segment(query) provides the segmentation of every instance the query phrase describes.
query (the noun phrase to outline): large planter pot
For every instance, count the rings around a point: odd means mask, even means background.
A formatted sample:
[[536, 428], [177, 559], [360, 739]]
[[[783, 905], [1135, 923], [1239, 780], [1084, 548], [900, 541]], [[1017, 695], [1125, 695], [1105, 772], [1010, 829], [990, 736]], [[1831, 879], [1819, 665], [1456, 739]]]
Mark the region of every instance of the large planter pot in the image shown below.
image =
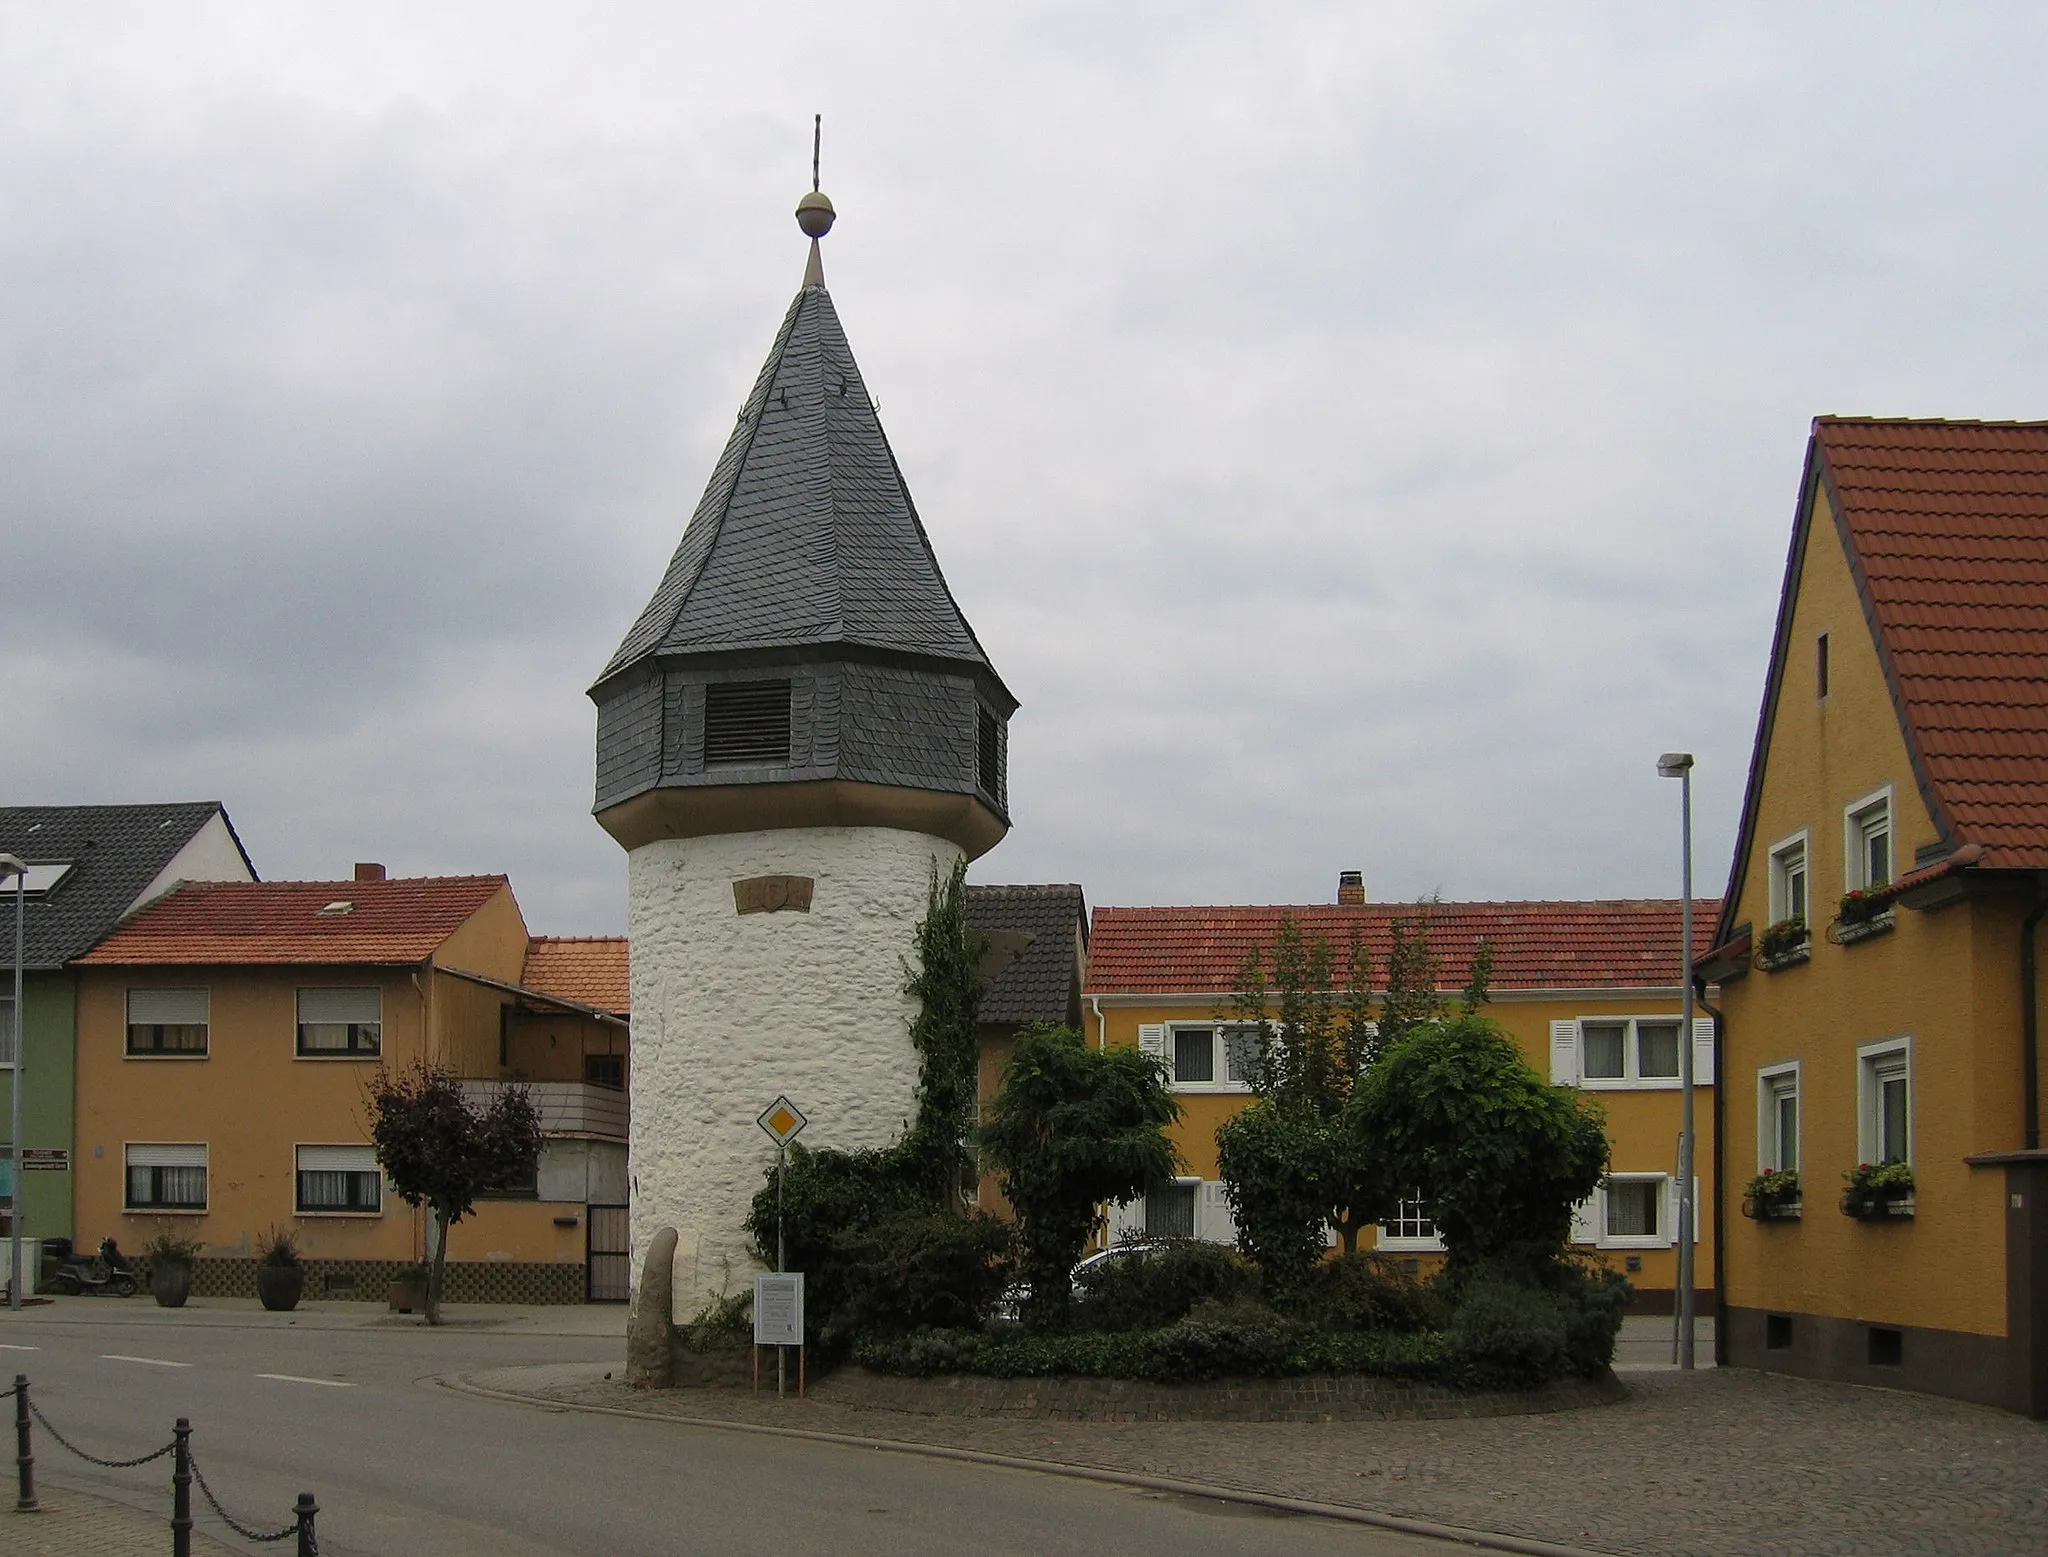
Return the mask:
[[295, 1308], [303, 1295], [306, 1271], [302, 1265], [283, 1266], [259, 1264], [256, 1269], [256, 1282], [258, 1295], [263, 1307], [271, 1311], [289, 1311]]
[[150, 1289], [157, 1304], [169, 1308], [181, 1307], [185, 1304], [190, 1293], [193, 1275], [191, 1266], [181, 1261], [159, 1261], [152, 1266], [150, 1277]]
[[409, 1275], [392, 1278], [388, 1288], [388, 1302], [390, 1311], [404, 1313], [423, 1312], [426, 1306], [427, 1278], [423, 1275], [413, 1276]]

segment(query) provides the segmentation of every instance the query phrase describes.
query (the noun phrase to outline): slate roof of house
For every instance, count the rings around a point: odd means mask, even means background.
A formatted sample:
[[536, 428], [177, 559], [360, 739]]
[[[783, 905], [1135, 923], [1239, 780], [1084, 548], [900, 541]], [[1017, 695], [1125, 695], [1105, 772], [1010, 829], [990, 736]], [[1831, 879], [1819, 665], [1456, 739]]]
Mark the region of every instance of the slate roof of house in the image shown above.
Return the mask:
[[629, 942], [625, 937], [532, 937], [529, 946], [521, 983], [529, 989], [624, 1016], [630, 1013]]
[[999, 1024], [1064, 1023], [1077, 1019], [1077, 941], [1085, 945], [1087, 911], [1082, 887], [1072, 884], [1040, 885], [971, 885], [967, 888], [969, 921], [975, 930], [1019, 932], [1031, 937], [1020, 958], [1003, 971], [985, 991], [980, 1012], [982, 1022]]
[[[0, 852], [11, 853], [33, 865], [72, 861], [73, 868], [45, 894], [28, 896], [25, 910], [24, 965], [44, 970], [59, 967], [84, 953], [111, 931], [147, 888], [216, 813], [226, 816], [219, 802], [0, 808]], [[11, 876], [0, 889], [0, 959], [11, 963], [14, 938], [15, 896]]]
[[[1430, 944], [1439, 961], [1443, 988], [1458, 989], [1469, 980], [1475, 946], [1482, 938], [1492, 947], [1492, 987], [1498, 990], [1677, 988], [1683, 905], [1677, 899], [1442, 903], [1427, 906]], [[1375, 983], [1386, 973], [1393, 922], [1424, 912], [1416, 903], [1360, 905], [1152, 907], [1098, 907], [1094, 913], [1086, 992], [1090, 994], [1230, 994], [1242, 959], [1253, 946], [1272, 946], [1283, 916], [1292, 914], [1308, 937], [1325, 936], [1341, 954], [1356, 934], [1371, 959]], [[1695, 899], [1695, 947], [1701, 952], [1711, 946], [1719, 902]]]
[[[136, 917], [79, 961], [82, 965], [405, 964], [422, 962], [509, 881], [502, 875], [356, 881], [187, 884]], [[346, 912], [322, 912], [329, 904], [352, 904]]]
[[1870, 625], [1879, 640], [1916, 768], [1949, 843], [1981, 845], [1984, 869], [2048, 869], [2048, 424], [1878, 420], [1823, 417], [1814, 423], [1814, 436], [1847, 539]]
[[853, 357], [830, 296], [822, 285], [807, 285], [795, 297], [660, 586], [599, 678], [600, 682], [649, 655], [848, 644], [989, 666], [986, 655], [951, 595]]

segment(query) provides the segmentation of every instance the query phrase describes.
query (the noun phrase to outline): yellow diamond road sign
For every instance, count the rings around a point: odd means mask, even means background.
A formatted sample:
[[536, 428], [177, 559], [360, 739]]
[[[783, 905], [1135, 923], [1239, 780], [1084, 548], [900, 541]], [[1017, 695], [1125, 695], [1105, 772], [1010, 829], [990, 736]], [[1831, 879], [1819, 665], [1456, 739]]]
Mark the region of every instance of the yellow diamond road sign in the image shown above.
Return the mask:
[[758, 1119], [759, 1125], [781, 1145], [786, 1145], [806, 1127], [807, 1119], [786, 1096], [779, 1097]]

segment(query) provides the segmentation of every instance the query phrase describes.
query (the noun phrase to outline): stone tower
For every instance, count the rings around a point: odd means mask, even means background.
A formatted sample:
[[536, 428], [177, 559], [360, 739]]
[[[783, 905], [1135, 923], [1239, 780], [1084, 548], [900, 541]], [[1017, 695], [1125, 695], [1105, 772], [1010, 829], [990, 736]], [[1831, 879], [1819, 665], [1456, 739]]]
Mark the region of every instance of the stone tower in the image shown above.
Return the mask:
[[633, 1015], [631, 1160], [636, 1271], [656, 1229], [677, 1228], [673, 1300], [679, 1321], [720, 1291], [742, 1289], [754, 1268], [740, 1224], [775, 1150], [754, 1120], [782, 1092], [810, 1117], [805, 1145], [860, 1148], [894, 1141], [913, 1111], [917, 1070], [903, 970], [932, 874], [991, 849], [1007, 832], [1007, 721], [1016, 707], [949, 591], [825, 288], [818, 241], [833, 223], [831, 203], [814, 191], [797, 208], [812, 247], [804, 279], [660, 585], [589, 693], [597, 707], [596, 818], [628, 852]]

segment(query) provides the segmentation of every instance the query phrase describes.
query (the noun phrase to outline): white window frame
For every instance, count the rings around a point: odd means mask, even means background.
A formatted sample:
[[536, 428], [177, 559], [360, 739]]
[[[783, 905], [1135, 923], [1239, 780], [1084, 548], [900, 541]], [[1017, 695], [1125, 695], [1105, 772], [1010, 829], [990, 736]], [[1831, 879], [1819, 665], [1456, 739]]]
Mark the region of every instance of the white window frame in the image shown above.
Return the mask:
[[[1681, 1046], [1687, 1041], [1682, 1014], [1672, 1013], [1667, 1015], [1650, 1014], [1638, 1016], [1600, 1015], [1578, 1018], [1577, 1040], [1580, 1086], [1586, 1090], [1677, 1090], [1682, 1086], [1683, 1050], [1680, 1054], [1680, 1074], [1667, 1077], [1640, 1077], [1640, 1023], [1667, 1025], [1677, 1029]], [[1586, 1030], [1589, 1024], [1624, 1027], [1624, 1070], [1621, 1078], [1593, 1078], [1586, 1074]]]
[[[295, 991], [293, 1046], [295, 1059], [323, 1062], [339, 1060], [361, 1062], [382, 1060], [382, 987], [378, 985], [321, 985], [298, 987]], [[305, 1017], [306, 995], [353, 994], [368, 993], [374, 996], [378, 1014], [374, 1021], [366, 1022], [317, 1019], [309, 1022]], [[366, 1027], [374, 1029], [372, 1046], [368, 1048], [308, 1048], [304, 1031], [310, 1026], [347, 1026], [352, 1029]]]
[[[1802, 1062], [1794, 1060], [1761, 1067], [1758, 1071], [1758, 1111], [1757, 1170], [1800, 1171], [1806, 1133], [1806, 1122], [1803, 1093]], [[1788, 1164], [1778, 1160], [1781, 1154], [1778, 1133], [1778, 1100], [1787, 1090], [1792, 1097], [1797, 1111], [1797, 1133], [1792, 1162]]]
[[[293, 1199], [294, 1215], [299, 1218], [342, 1218], [360, 1220], [374, 1220], [384, 1216], [386, 1195], [389, 1186], [380, 1164], [376, 1163], [374, 1146], [363, 1142], [299, 1142], [293, 1146]], [[301, 1165], [304, 1152], [337, 1149], [369, 1152], [371, 1157], [371, 1168], [367, 1170], [356, 1168], [323, 1171], [373, 1172], [377, 1180], [377, 1204], [374, 1209], [328, 1208], [309, 1209], [301, 1204], [298, 1179], [301, 1173], [309, 1171]]]
[[[209, 1142], [123, 1141], [121, 1156], [122, 1209], [124, 1214], [140, 1216], [205, 1216], [210, 1210], [212, 1183]], [[168, 1206], [153, 1204], [136, 1205], [130, 1198], [130, 1152], [139, 1147], [174, 1147], [196, 1149], [204, 1159], [199, 1165], [205, 1176], [205, 1200], [199, 1206]]]
[[[1391, 1224], [1382, 1224], [1376, 1228], [1376, 1247], [1381, 1250], [1395, 1252], [1440, 1253], [1446, 1249], [1440, 1230], [1427, 1237], [1397, 1235], [1389, 1230]], [[1414, 1204], [1427, 1212], [1427, 1202], [1417, 1195], [1403, 1195], [1399, 1203], [1400, 1209]], [[1434, 1216], [1426, 1216], [1432, 1226], [1435, 1226]]]
[[[1203, 1207], [1202, 1180], [1198, 1177], [1178, 1176], [1171, 1181], [1174, 1188], [1189, 1191], [1191, 1208], [1189, 1237], [1199, 1238]], [[1142, 1195], [1137, 1200], [1137, 1229], [1146, 1237], [1163, 1237], [1168, 1235], [1151, 1233], [1148, 1223], [1150, 1195]]]
[[1893, 1070], [1902, 1068], [1906, 1086], [1906, 1150], [1902, 1160], [1910, 1167], [1913, 1163], [1916, 1133], [1914, 1114], [1915, 1090], [1912, 1035], [1904, 1034], [1857, 1046], [1859, 1143], [1858, 1162], [1876, 1164], [1882, 1161], [1882, 1082]]
[[1204, 1029], [1210, 1033], [1212, 1046], [1212, 1080], [1183, 1082], [1175, 1075], [1168, 1088], [1176, 1092], [1211, 1094], [1250, 1095], [1253, 1090], [1250, 1082], [1229, 1080], [1229, 1046], [1225, 1034], [1232, 1028], [1253, 1026], [1248, 1023], [1210, 1021], [1183, 1021], [1165, 1023], [1165, 1056], [1170, 1072], [1176, 1066], [1178, 1051], [1178, 1040], [1181, 1033]]
[[1803, 913], [1810, 925], [1813, 918], [1813, 856], [1809, 828], [1803, 828], [1772, 844], [1768, 850], [1769, 872], [1768, 892], [1769, 924], [1777, 924], [1792, 916], [1794, 911], [1790, 904], [1790, 874], [1785, 857], [1796, 847], [1800, 852], [1800, 872], [1804, 878], [1805, 903]]
[[1892, 785], [1888, 784], [1849, 803], [1844, 809], [1844, 892], [1864, 890], [1874, 884], [1869, 880], [1867, 842], [1874, 832], [1872, 817], [1881, 812], [1882, 829], [1888, 840], [1889, 869], [1887, 882], [1875, 885], [1887, 885], [1898, 877], [1898, 847]]
[[[129, 986], [123, 993], [123, 1059], [138, 1061], [204, 1061], [211, 1056], [211, 1009], [210, 986]], [[136, 995], [193, 994], [201, 995], [205, 1011], [205, 1021], [198, 1023], [136, 1023], [133, 1015], [134, 999]], [[199, 1026], [205, 1030], [205, 1045], [198, 1049], [136, 1050], [132, 1034], [137, 1026]]]
[[[1670, 1174], [1662, 1172], [1613, 1172], [1603, 1179], [1596, 1194], [1595, 1215], [1596, 1245], [1602, 1249], [1660, 1249], [1674, 1246], [1676, 1241], [1677, 1208]], [[1609, 1185], [1618, 1182], [1628, 1183], [1653, 1182], [1658, 1186], [1657, 1196], [1659, 1233], [1651, 1235], [1611, 1235], [1608, 1231], [1608, 1209]]]

